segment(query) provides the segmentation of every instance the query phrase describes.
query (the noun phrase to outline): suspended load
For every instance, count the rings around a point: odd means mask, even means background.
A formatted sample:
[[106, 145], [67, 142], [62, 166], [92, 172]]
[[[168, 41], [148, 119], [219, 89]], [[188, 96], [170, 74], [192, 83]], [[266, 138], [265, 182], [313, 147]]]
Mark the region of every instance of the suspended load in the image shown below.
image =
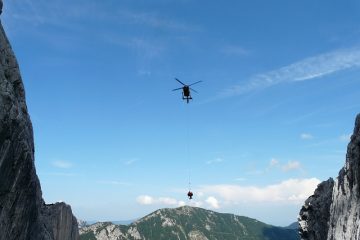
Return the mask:
[[187, 194], [189, 199], [191, 200], [193, 196], [193, 194], [190, 190], [188, 193], [189, 194]]

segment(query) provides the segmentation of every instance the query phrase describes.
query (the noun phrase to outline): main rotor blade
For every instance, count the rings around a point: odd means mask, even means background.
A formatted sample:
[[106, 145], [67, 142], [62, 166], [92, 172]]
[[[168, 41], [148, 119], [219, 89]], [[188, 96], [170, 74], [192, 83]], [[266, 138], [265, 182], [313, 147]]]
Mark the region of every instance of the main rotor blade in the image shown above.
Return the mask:
[[186, 84], [185, 84], [178, 79], [176, 78], [174, 79], [183, 85], [186, 86]]
[[188, 86], [190, 86], [194, 85], [203, 81], [199, 81], [194, 83], [193, 83]]
[[182, 89], [182, 86], [181, 88], [174, 89], [171, 91], [174, 91]]
[[197, 91], [192, 88], [189, 88], [196, 93], [199, 93]]

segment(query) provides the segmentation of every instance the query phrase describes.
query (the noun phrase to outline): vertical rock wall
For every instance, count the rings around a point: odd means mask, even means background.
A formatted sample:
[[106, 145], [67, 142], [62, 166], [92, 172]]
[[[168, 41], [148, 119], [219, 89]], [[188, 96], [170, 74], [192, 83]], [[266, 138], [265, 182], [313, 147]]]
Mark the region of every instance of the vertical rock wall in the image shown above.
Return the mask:
[[25, 100], [25, 92], [16, 58], [0, 22], [0, 240], [69, 240], [78, 239], [78, 232], [76, 219], [72, 214], [70, 206], [64, 204], [46, 205], [43, 200], [39, 180], [36, 174], [34, 162], [34, 148], [33, 131]]
[[327, 240], [340, 240], [344, 239], [351, 240], [360, 239], [360, 115], [358, 115], [356, 120], [354, 132], [348, 145], [346, 157], [346, 162], [344, 168], [340, 171], [339, 176], [334, 186], [332, 196], [332, 202], [330, 210], [330, 220], [328, 226], [329, 228]]
[[338, 178], [334, 181], [330, 179], [326, 182], [321, 183], [316, 190], [313, 196], [309, 197], [302, 208], [299, 215], [300, 233], [302, 240], [360, 240], [360, 113], [356, 119], [354, 131], [347, 149], [346, 160], [345, 166], [340, 170]]

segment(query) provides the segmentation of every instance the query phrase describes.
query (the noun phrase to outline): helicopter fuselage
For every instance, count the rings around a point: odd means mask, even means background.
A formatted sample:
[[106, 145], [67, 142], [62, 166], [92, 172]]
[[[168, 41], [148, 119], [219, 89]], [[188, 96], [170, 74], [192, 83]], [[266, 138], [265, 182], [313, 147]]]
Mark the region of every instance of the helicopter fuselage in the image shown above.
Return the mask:
[[190, 90], [189, 86], [184, 86], [183, 89], [183, 93], [184, 97], [189, 97], [190, 95]]
[[188, 86], [184, 86], [183, 89], [183, 99], [187, 101], [188, 104], [190, 102], [188, 101], [192, 99], [192, 98], [190, 94], [190, 87]]

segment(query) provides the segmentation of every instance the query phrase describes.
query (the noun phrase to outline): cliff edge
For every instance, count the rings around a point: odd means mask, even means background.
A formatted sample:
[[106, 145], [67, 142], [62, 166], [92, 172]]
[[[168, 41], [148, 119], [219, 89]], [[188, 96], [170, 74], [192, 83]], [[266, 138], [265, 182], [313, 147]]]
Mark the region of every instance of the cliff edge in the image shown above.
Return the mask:
[[315, 191], [314, 195], [310, 196], [306, 201], [300, 212], [299, 219], [301, 240], [356, 240], [360, 239], [360, 113], [356, 119], [354, 131], [347, 148], [346, 161], [345, 166], [340, 170], [339, 175], [336, 180], [329, 179], [329, 180], [320, 184]]
[[[1, 23], [0, 24], [0, 240], [75, 240], [79, 239], [77, 222], [72, 213], [70, 206], [63, 203], [46, 205], [43, 199], [39, 180], [36, 174], [34, 162], [34, 148], [33, 131], [31, 122], [26, 105], [24, 88], [16, 58], [12, 50]], [[0, 0], [0, 6], [3, 2]]]

